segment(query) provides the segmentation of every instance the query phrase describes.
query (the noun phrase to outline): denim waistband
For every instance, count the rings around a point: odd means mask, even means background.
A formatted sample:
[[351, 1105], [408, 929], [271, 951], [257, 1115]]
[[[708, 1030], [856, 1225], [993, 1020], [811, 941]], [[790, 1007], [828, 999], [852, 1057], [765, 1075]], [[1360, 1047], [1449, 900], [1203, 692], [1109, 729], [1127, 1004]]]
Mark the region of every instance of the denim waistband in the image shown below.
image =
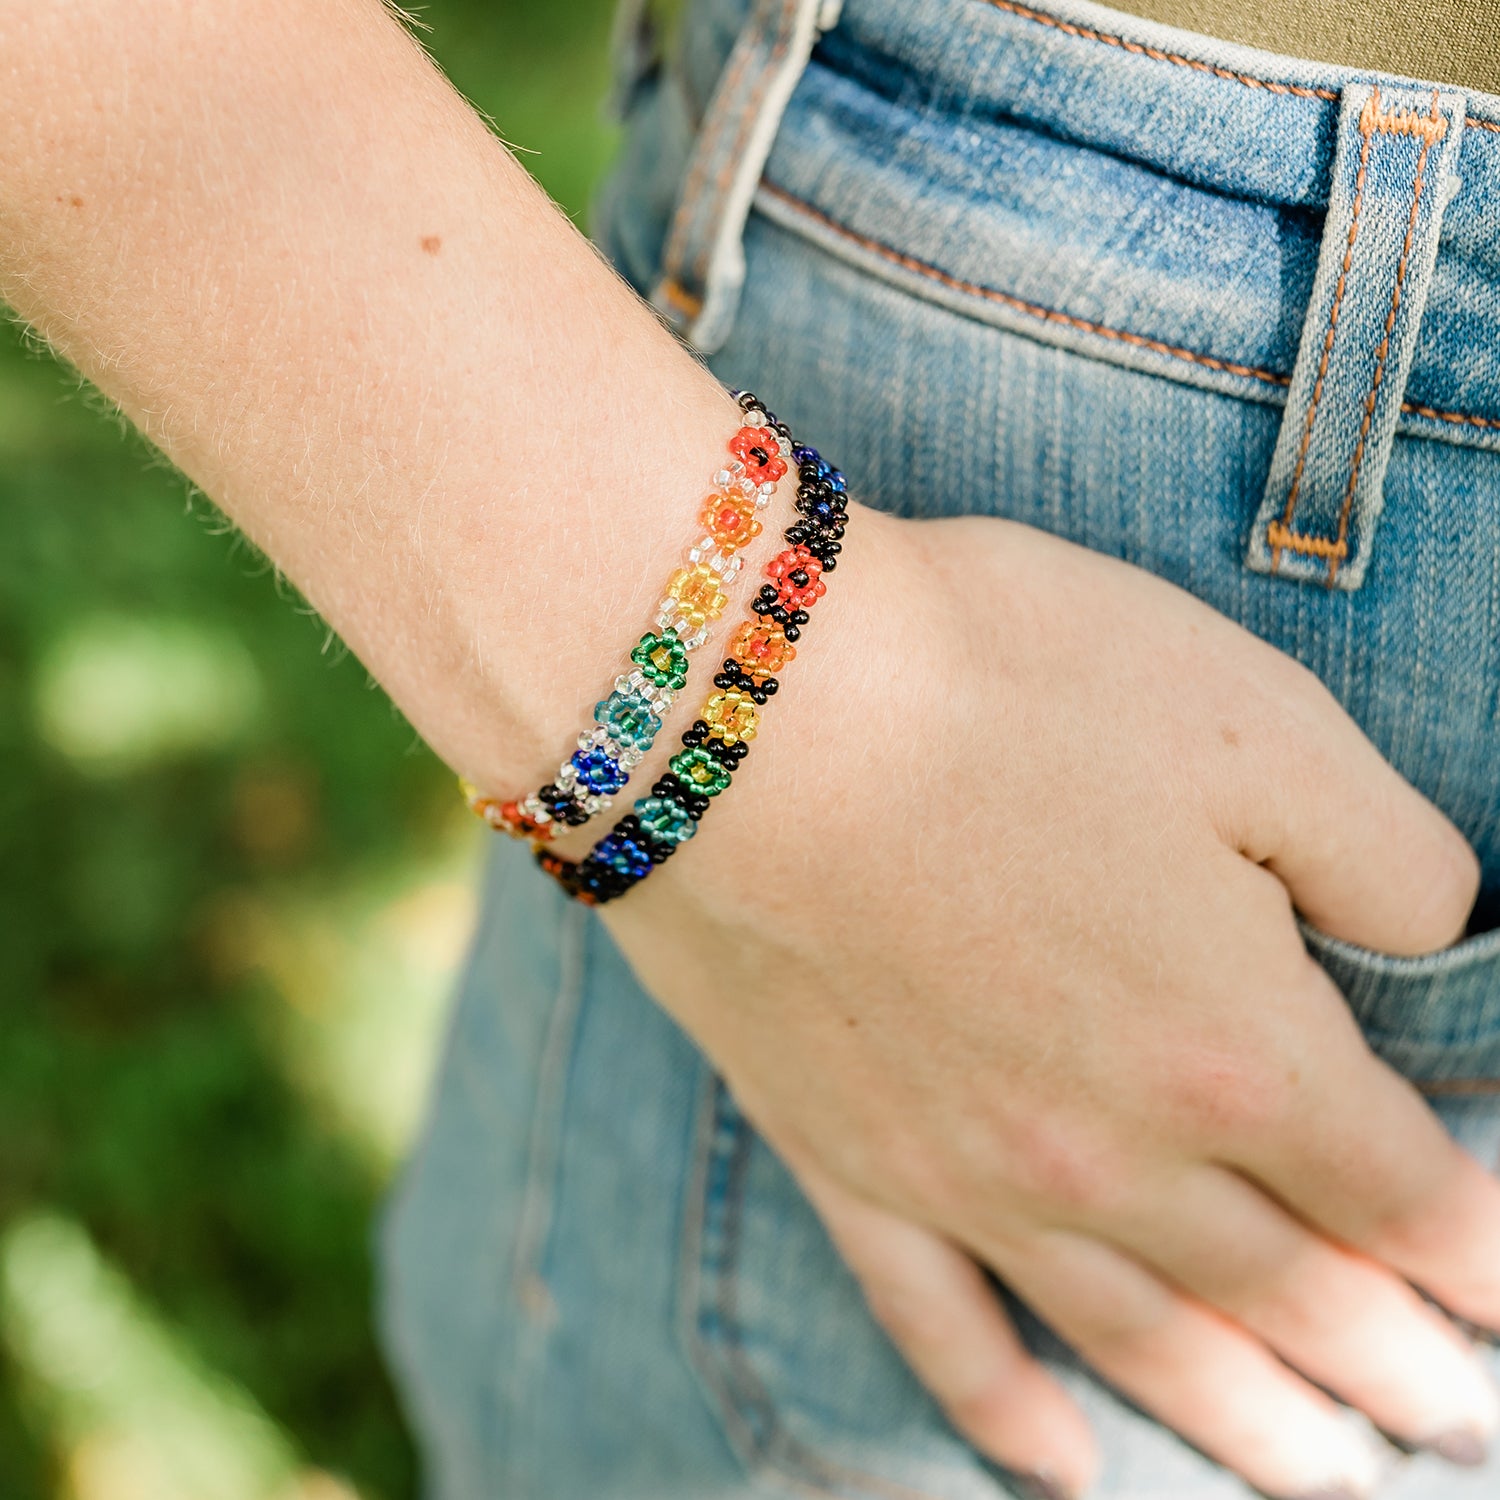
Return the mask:
[[[1432, 81], [1282, 56], [1162, 25], [1082, 0], [1049, 0], [1042, 6], [999, 0], [847, 0], [839, 24], [823, 39], [820, 58], [886, 92], [902, 91], [970, 114], [989, 111], [1033, 124], [1217, 191], [1270, 203], [1316, 207], [1326, 206], [1339, 103], [1346, 84], [1371, 81], [1431, 87]], [[1458, 172], [1473, 187], [1448, 213], [1444, 239], [1492, 249], [1500, 213], [1500, 96], [1443, 84], [1441, 89], [1467, 98], [1466, 125]], [[1042, 75], [1052, 87], [1036, 87]]]
[[[1352, 88], [1376, 82], [1406, 97], [1431, 82], [1274, 54], [1147, 21], [1085, 0], [845, 0], [836, 23], [819, 38], [770, 153], [756, 206], [875, 266], [877, 262], [951, 302], [989, 300], [992, 319], [1051, 320], [1053, 337], [1106, 344], [1105, 355], [1256, 400], [1284, 405], [1309, 304], [1339, 146], [1341, 111]], [[1500, 449], [1500, 96], [1441, 85], [1444, 100], [1461, 102], [1458, 142], [1446, 154], [1448, 179], [1431, 185], [1445, 204], [1398, 431]], [[1067, 246], [1038, 232], [1056, 204], [1060, 240], [1093, 232], [1080, 216], [1078, 173], [1055, 153], [1069, 148], [1106, 157], [1142, 179], [1129, 189], [1144, 202], [1158, 179], [1166, 224], [1136, 235], [1126, 216], [1098, 226], [1092, 265], [1067, 263]], [[689, 108], [708, 112], [727, 59], [762, 0], [693, 0], [677, 63]], [[1018, 213], [1017, 152], [998, 137], [1019, 129], [1049, 148], [1026, 224]], [[1101, 257], [1111, 260], [1110, 275], [1092, 284]], [[986, 223], [992, 181], [1000, 211]]]

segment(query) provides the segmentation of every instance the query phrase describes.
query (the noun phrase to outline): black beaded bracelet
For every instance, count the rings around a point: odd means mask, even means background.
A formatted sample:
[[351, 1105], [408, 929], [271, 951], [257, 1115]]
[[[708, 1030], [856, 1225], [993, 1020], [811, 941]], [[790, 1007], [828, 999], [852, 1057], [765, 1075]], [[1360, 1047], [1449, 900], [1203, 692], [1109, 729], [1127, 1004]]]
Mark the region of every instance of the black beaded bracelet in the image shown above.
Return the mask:
[[649, 792], [581, 860], [568, 860], [541, 844], [535, 849], [538, 862], [572, 897], [591, 905], [618, 899], [690, 839], [714, 799], [726, 791], [758, 730], [760, 710], [779, 687], [776, 673], [791, 661], [811, 608], [827, 591], [823, 575], [834, 571], [847, 521], [847, 495], [845, 477], [810, 447], [792, 442], [790, 432], [748, 392], [735, 392], [742, 411], [764, 412], [768, 429], [788, 442], [797, 468], [796, 518], [783, 533], [786, 547], [765, 566], [766, 582], [752, 604], [753, 617], [741, 625], [699, 717], [682, 735], [681, 747]]

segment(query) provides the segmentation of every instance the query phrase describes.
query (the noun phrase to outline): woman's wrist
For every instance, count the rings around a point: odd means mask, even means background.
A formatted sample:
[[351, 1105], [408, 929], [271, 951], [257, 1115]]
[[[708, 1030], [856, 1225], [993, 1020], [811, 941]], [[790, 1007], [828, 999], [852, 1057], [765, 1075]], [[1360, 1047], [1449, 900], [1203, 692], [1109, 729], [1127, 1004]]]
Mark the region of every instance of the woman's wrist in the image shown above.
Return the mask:
[[334, 627], [443, 759], [482, 787], [537, 786], [612, 674], [621, 637], [655, 612], [664, 561], [679, 550], [737, 415], [732, 401], [542, 193], [377, 0], [290, 9], [253, 0], [226, 9], [167, 1], [94, 7], [61, 25], [44, 7], [0, 20], [11, 108], [0, 123], [0, 290], [224, 509]]

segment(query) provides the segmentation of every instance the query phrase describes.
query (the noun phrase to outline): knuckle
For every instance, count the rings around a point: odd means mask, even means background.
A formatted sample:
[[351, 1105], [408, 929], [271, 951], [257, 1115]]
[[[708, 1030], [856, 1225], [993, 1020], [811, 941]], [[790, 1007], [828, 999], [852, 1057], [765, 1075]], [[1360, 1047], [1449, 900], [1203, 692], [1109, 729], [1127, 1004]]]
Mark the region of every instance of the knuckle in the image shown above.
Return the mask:
[[1283, 1131], [1294, 1116], [1304, 1069], [1295, 1061], [1269, 1052], [1260, 1039], [1237, 1046], [1175, 1054], [1161, 1085], [1164, 1116], [1179, 1134], [1216, 1141], [1251, 1139]]
[[1121, 1157], [1121, 1152], [1080, 1128], [1052, 1119], [1030, 1119], [1017, 1126], [1008, 1152], [1007, 1175], [1023, 1199], [1087, 1219], [1109, 1214], [1125, 1200], [1131, 1175]]

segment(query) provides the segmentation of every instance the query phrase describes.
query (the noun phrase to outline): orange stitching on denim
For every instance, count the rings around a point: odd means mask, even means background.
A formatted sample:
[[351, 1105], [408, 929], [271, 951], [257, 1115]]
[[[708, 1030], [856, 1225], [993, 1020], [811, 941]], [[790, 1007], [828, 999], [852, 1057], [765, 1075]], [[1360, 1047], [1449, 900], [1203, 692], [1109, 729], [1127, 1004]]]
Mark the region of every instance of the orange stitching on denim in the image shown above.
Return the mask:
[[696, 317], [703, 307], [703, 300], [687, 290], [675, 277], [668, 275], [662, 279], [657, 288], [659, 295], [679, 311], [690, 317]]
[[1273, 555], [1284, 549], [1333, 559], [1345, 556], [1348, 550], [1346, 541], [1311, 536], [1293, 531], [1281, 522], [1271, 521], [1267, 528], [1267, 539], [1273, 548]]
[[1387, 134], [1419, 134], [1429, 144], [1442, 139], [1447, 132], [1448, 122], [1438, 111], [1438, 90], [1434, 86], [1430, 111], [1423, 115], [1405, 107], [1382, 109], [1379, 104], [1379, 89], [1375, 86], [1361, 113], [1361, 129], [1365, 128], [1365, 116], [1370, 116], [1370, 129]]
[[[1338, 90], [1277, 82], [1257, 77], [1129, 40], [1123, 37], [1061, 20], [1013, 0], [980, 0], [994, 8], [1011, 13], [1022, 19], [1054, 28], [1081, 39], [1099, 42], [1118, 47], [1127, 52], [1209, 73], [1215, 76], [1274, 93], [1318, 98], [1333, 101], [1341, 97]], [[1476, 128], [1500, 133], [1500, 122], [1470, 117], [1465, 123]]]
[[[1374, 89], [1362, 112], [1362, 130], [1364, 115], [1374, 109], [1374, 129], [1421, 134], [1423, 141], [1414, 177], [1411, 207], [1389, 307], [1377, 353], [1375, 367], [1339, 516], [1338, 539], [1341, 546], [1346, 542], [1351, 509], [1390, 345], [1390, 340], [1398, 314], [1417, 221], [1426, 163], [1433, 143], [1442, 139], [1448, 124], [1438, 110], [1438, 90], [1433, 88], [1430, 116], [1414, 118], [1409, 110], [1380, 112], [1378, 89]], [[1329, 558], [1329, 585], [1335, 582], [1342, 553]], [[1385, 121], [1397, 122], [1388, 126]]]
[[1288, 377], [1254, 367], [1220, 359], [1033, 303], [991, 287], [970, 282], [853, 230], [766, 177], [761, 186], [769, 195], [784, 201], [832, 231], [888, 261], [921, 276], [967, 294], [998, 303], [1043, 320], [1058, 323], [1219, 370], [1280, 385], [1288, 385]]
[[1455, 1078], [1432, 1080], [1415, 1080], [1415, 1086], [1425, 1095], [1474, 1096], [1500, 1093], [1500, 1078]]
[[1012, 0], [983, 0], [987, 4], [1027, 20], [1052, 27], [1081, 39], [1100, 42], [1157, 60], [1188, 67], [1270, 92], [1333, 100], [1340, 96], [1336, 90], [1273, 82], [1182, 55], [1128, 40], [1123, 37], [1064, 21]]
[[[754, 128], [773, 77], [790, 47], [798, 8], [798, 0], [782, 0], [779, 26], [774, 43], [761, 67], [756, 85], [742, 106], [738, 106], [738, 125], [732, 150], [725, 155], [713, 185], [716, 212], [728, 183], [739, 163], [747, 138]], [[713, 236], [710, 232], [701, 241], [693, 269], [695, 280], [701, 283], [707, 280], [708, 262], [713, 248]]]
[[1403, 411], [1442, 421], [1472, 425], [1480, 428], [1500, 430], [1500, 419], [1440, 410], [1413, 401], [1403, 401], [1402, 406]]
[[[993, 288], [970, 282], [850, 228], [768, 178], [762, 178], [762, 190], [845, 239], [902, 268], [966, 294], [996, 302], [1044, 321], [1056, 322], [1176, 358], [1280, 386], [1290, 385], [1286, 375], [1213, 357], [1033, 303]], [[1500, 419], [1447, 411], [1405, 400], [1401, 410], [1435, 420], [1500, 431]]]
[[[1304, 423], [1296, 462], [1282, 518], [1282, 532], [1295, 535], [1292, 527], [1316, 414], [1320, 403], [1340, 311], [1361, 219], [1361, 211], [1373, 130], [1373, 118], [1370, 113], [1370, 102], [1375, 102], [1378, 113], [1378, 89], [1374, 89], [1360, 115], [1359, 124], [1362, 140], [1351, 218], [1342, 264], [1331, 305], [1316, 378]], [[1278, 571], [1282, 547], [1272, 544], [1270, 569], [1273, 574]]]

